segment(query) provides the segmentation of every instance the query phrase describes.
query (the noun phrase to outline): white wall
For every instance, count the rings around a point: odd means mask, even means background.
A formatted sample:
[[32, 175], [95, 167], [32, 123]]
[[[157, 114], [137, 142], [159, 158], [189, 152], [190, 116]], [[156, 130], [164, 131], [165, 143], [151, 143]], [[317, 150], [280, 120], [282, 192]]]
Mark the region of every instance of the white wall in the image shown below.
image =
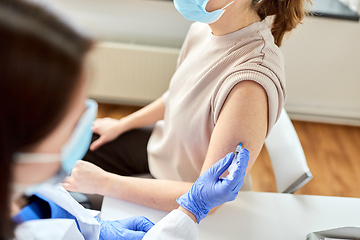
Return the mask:
[[[290, 117], [297, 119], [360, 125], [360, 23], [356, 22], [315, 17], [308, 17], [301, 26], [293, 32], [288, 40], [284, 42], [282, 50], [285, 55], [288, 99], [286, 105]], [[102, 38], [115, 37], [146, 38], [154, 40], [183, 41], [191, 23], [183, 18], [176, 10], [171, 1], [155, 0], [32, 0], [39, 1], [56, 2], [64, 7], [69, 14], [84, 27], [94, 32], [97, 37]]]
[[182, 17], [182, 16], [175, 8], [172, 1], [158, 0], [31, 0], [54, 4], [55, 3], [61, 7], [74, 19], [82, 26], [89, 30], [98, 37], [103, 38], [113, 37], [146, 38], [157, 40], [167, 40], [183, 41], [191, 23]]
[[294, 31], [288, 40], [284, 42], [282, 49], [285, 56], [288, 98], [286, 108], [292, 118], [348, 124], [360, 125], [360, 23], [356, 22], [323, 18], [315, 17], [308, 17], [304, 22], [304, 24]]
[[358, 7], [360, 4], [360, 0], [341, 0], [339, 1], [346, 5], [351, 9], [354, 11], [358, 11], [359, 10]]

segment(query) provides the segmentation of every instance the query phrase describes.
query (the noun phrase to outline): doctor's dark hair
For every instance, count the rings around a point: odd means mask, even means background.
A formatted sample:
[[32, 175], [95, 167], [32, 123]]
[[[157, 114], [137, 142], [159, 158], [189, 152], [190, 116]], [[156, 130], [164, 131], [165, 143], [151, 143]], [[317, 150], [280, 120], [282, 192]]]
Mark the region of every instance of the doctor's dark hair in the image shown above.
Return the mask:
[[80, 85], [85, 56], [93, 44], [92, 40], [78, 32], [50, 11], [33, 3], [17, 0], [0, 0], [0, 165], [0, 220], [0, 240], [12, 239], [13, 233], [13, 226], [10, 216], [10, 194], [12, 162], [12, 157], [15, 152], [22, 151], [43, 139], [59, 124], [68, 109], [77, 89]]
[[292, 31], [297, 25], [301, 23], [307, 13], [306, 6], [312, 4], [311, 0], [252, 0], [253, 6], [262, 20], [269, 16], [273, 16], [273, 21], [271, 27], [271, 31], [274, 37], [275, 44], [280, 47], [282, 43], [283, 38], [285, 34]]

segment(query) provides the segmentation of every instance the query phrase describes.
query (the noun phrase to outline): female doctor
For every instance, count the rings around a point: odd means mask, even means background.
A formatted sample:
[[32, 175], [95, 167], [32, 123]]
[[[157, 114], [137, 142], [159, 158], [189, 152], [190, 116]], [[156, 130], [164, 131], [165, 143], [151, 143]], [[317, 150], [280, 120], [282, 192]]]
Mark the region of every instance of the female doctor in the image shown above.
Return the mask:
[[[91, 240], [102, 239], [192, 239], [196, 239], [198, 233], [195, 222], [200, 222], [208, 213], [209, 209], [235, 199], [243, 181], [249, 157], [246, 148], [234, 159], [234, 154], [230, 153], [198, 178], [190, 190], [177, 200], [180, 207], [170, 213], [154, 227], [152, 222], [142, 216], [116, 221], [103, 221], [97, 216], [93, 216], [76, 202], [59, 184], [73, 168], [77, 159], [81, 159], [89, 146], [92, 134], [91, 127], [97, 112], [96, 101], [86, 100], [87, 77], [84, 65], [87, 53], [92, 48], [92, 41], [78, 32], [48, 11], [34, 4], [18, 0], [0, 0], [0, 77], [0, 159], [1, 163], [0, 174], [1, 181], [0, 188], [1, 197], [0, 202], [1, 217], [0, 232], [0, 239], [44, 239], [82, 239]], [[236, 166], [232, 178], [219, 178], [234, 160]]]

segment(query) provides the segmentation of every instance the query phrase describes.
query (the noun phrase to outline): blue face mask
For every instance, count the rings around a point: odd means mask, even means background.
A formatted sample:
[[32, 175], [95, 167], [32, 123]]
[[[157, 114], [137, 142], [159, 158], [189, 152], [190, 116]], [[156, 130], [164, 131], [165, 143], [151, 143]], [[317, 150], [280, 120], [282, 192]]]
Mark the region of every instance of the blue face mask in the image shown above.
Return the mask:
[[86, 102], [87, 109], [81, 117], [76, 126], [71, 136], [62, 149], [60, 154], [49, 154], [27, 153], [15, 153], [14, 158], [17, 163], [43, 163], [61, 161], [63, 167], [58, 172], [58, 173], [43, 183], [33, 185], [13, 183], [12, 184], [13, 191], [18, 195], [24, 194], [27, 195], [31, 195], [37, 188], [43, 184], [56, 184], [64, 180], [65, 177], [70, 174], [76, 162], [81, 159], [87, 152], [91, 142], [92, 134], [92, 124], [96, 118], [98, 105], [94, 100], [88, 99]]
[[94, 100], [89, 99], [86, 101], [87, 109], [80, 119], [77, 125], [70, 138], [67, 142], [63, 147], [61, 152], [61, 156], [62, 166], [66, 173], [70, 174], [77, 160], [82, 159], [88, 150], [91, 142], [93, 132], [92, 131], [92, 125], [95, 119], [96, 119], [98, 106]]
[[200, 22], [210, 24], [215, 22], [222, 16], [225, 11], [225, 8], [232, 4], [234, 1], [231, 2], [221, 9], [213, 11], [214, 12], [207, 12], [206, 10], [206, 6], [209, 0], [173, 0], [174, 2], [175, 7], [187, 20]]

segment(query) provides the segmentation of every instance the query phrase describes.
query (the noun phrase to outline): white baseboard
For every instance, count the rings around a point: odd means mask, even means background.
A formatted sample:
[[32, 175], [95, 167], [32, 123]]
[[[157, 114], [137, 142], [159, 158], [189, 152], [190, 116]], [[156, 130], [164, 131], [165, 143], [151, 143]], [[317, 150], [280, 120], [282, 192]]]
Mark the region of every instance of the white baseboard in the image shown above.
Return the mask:
[[360, 127], [360, 118], [352, 118], [333, 116], [320, 115], [312, 114], [295, 112], [287, 111], [288, 114], [291, 119], [291, 120], [295, 120], [311, 122], [316, 122], [332, 124], [343, 125], [357, 126]]

